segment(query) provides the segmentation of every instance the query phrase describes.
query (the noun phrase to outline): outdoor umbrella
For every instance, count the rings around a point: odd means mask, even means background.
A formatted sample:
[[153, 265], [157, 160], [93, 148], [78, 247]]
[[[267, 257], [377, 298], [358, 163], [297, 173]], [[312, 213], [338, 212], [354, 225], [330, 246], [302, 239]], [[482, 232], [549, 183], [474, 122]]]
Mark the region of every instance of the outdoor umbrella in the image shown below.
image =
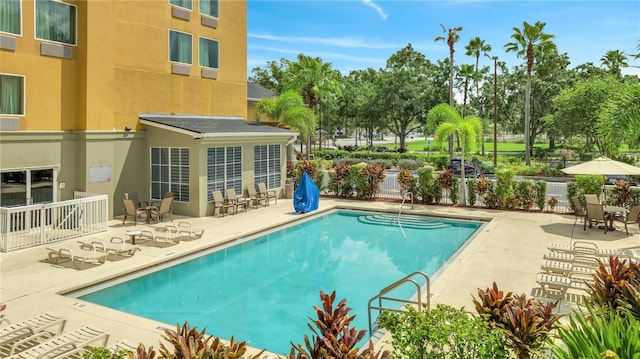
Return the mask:
[[562, 172], [567, 174], [598, 175], [640, 175], [640, 167], [631, 165], [604, 157], [598, 157], [596, 159], [573, 166], [562, 169]]

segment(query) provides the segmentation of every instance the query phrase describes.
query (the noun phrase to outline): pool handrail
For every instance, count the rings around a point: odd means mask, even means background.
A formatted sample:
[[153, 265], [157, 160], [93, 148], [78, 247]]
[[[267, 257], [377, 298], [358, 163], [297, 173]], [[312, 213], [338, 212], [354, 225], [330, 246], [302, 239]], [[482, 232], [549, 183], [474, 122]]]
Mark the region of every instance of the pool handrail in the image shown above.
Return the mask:
[[[416, 271], [408, 275], [386, 287], [380, 290], [380, 292], [369, 300], [368, 305], [368, 316], [369, 332], [370, 336], [373, 336], [372, 329], [372, 322], [371, 311], [372, 309], [381, 310], [388, 310], [400, 313], [401, 309], [395, 309], [382, 306], [382, 301], [385, 300], [404, 303], [407, 304], [417, 304], [417, 309], [419, 312], [423, 310], [422, 295], [422, 286], [417, 281], [411, 278], [417, 275], [424, 277], [425, 281], [427, 294], [426, 297], [426, 309], [430, 310], [430, 279], [426, 274], [420, 271]], [[416, 286], [417, 292], [417, 301], [390, 297], [385, 297], [385, 294], [406, 283], [412, 283]], [[372, 306], [372, 302], [377, 299], [378, 301], [378, 306]]]

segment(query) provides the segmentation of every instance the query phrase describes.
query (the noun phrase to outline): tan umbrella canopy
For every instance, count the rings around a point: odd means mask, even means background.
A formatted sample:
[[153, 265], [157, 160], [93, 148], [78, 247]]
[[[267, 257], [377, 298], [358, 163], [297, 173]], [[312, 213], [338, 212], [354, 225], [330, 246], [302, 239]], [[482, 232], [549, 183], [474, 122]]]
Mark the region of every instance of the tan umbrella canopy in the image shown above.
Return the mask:
[[606, 157], [598, 157], [596, 159], [573, 166], [562, 169], [562, 172], [567, 174], [596, 175], [640, 175], [640, 167], [627, 164], [623, 162], [613, 160]]

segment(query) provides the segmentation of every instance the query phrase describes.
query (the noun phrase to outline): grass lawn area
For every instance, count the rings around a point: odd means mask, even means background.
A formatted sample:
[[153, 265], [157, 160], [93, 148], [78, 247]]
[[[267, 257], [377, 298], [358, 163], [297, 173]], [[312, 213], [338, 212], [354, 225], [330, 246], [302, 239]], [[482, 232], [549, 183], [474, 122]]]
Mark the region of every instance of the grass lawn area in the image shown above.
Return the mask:
[[[524, 143], [498, 142], [498, 146], [497, 150], [500, 152], [522, 152], [526, 149]], [[406, 143], [408, 151], [426, 151], [427, 148], [425, 140], [419, 141], [407, 141]], [[493, 151], [493, 142], [485, 142], [485, 151], [489, 152]], [[387, 144], [378, 146], [385, 146], [391, 149], [396, 149], [400, 146], [397, 144]], [[548, 148], [548, 144], [536, 144], [535, 147]], [[435, 147], [430, 145], [430, 151], [435, 152], [439, 149]]]

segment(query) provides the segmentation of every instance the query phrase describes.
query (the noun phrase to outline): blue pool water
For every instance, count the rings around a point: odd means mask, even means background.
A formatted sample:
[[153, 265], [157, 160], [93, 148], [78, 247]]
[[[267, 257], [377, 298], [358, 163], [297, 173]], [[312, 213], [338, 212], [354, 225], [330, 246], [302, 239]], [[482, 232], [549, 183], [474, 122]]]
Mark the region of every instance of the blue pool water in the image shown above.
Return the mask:
[[[413, 272], [421, 271], [432, 277], [483, 223], [403, 215], [399, 227], [396, 215], [346, 211], [336, 211], [250, 240], [95, 292], [84, 291], [79, 298], [91, 302], [169, 324], [173, 327], [186, 321], [200, 330], [206, 327], [208, 333], [227, 339], [234, 335], [237, 340], [248, 341], [251, 346], [282, 354], [288, 353], [291, 347], [290, 342], [303, 343], [303, 334], [311, 334], [307, 326], [310, 317], [315, 318], [314, 305], [320, 305], [319, 292], [336, 292], [336, 304], [344, 297], [357, 316], [353, 324], [359, 329], [368, 329], [367, 305], [370, 298], [390, 284]], [[410, 298], [415, 292], [415, 287], [405, 286], [393, 292], [394, 297]]]

